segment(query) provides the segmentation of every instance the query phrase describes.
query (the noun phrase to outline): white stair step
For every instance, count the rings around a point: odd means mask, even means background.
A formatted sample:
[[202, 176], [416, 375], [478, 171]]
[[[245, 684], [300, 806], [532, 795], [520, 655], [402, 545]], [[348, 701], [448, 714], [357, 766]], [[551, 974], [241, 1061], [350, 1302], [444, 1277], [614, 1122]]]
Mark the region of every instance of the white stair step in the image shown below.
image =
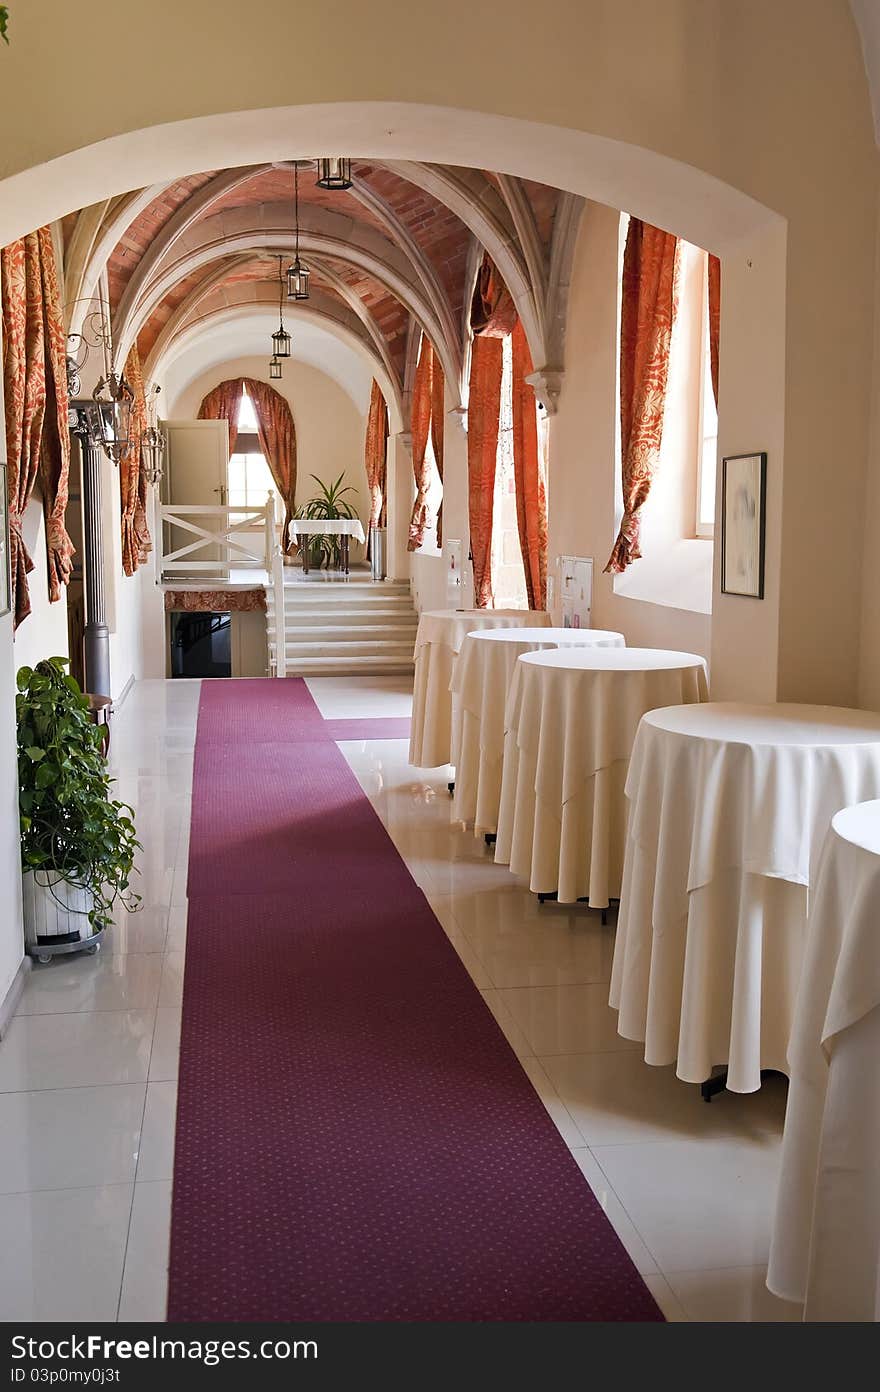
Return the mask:
[[369, 656], [374, 653], [381, 656], [396, 655], [408, 660], [413, 660], [413, 646], [406, 642], [395, 642], [388, 639], [376, 642], [339, 642], [331, 644], [293, 642], [284, 644], [288, 656], [313, 656], [317, 657], [330, 656], [353, 656], [358, 657]]
[[288, 641], [322, 642], [333, 643], [340, 641], [356, 641], [361, 643], [375, 640], [394, 639], [414, 645], [416, 625], [396, 624], [339, 624], [319, 626], [296, 624], [285, 624], [285, 636]]
[[322, 658], [287, 658], [286, 663], [286, 675], [367, 675], [380, 673], [397, 674], [409, 674], [414, 670], [414, 664], [394, 657], [380, 657], [348, 658], [326, 657]]

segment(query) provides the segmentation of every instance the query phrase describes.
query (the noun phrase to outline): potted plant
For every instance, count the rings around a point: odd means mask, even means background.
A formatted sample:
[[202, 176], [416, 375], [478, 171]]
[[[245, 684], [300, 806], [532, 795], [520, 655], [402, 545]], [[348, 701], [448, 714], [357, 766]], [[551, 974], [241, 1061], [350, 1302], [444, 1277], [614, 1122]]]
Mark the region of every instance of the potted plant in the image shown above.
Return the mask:
[[[318, 495], [301, 506], [296, 513], [298, 517], [315, 520], [353, 519], [357, 517], [357, 509], [343, 496], [348, 493], [358, 493], [352, 486], [342, 486], [345, 476], [343, 472], [334, 482], [326, 484], [314, 474], [310, 475], [318, 485], [320, 491]], [[304, 538], [303, 544], [309, 543], [311, 547], [310, 563], [335, 568], [340, 565], [341, 545], [339, 536]]]
[[17, 672], [18, 779], [26, 944], [28, 952], [45, 962], [57, 951], [95, 951], [118, 901], [130, 910], [138, 907], [141, 898], [128, 889], [138, 843], [131, 807], [110, 797], [111, 781], [102, 747], [108, 727], [93, 724], [87, 702], [76, 680], [66, 672], [67, 659], [54, 657]]

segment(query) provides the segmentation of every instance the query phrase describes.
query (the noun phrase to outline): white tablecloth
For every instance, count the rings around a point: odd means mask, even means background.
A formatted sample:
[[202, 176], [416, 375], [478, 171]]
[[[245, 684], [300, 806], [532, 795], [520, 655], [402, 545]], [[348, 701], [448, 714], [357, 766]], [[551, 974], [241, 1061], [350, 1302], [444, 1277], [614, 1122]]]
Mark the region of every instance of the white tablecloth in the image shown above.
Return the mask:
[[588, 897], [591, 906], [603, 907], [620, 892], [626, 822], [624, 786], [632, 744], [642, 715], [658, 706], [705, 700], [708, 693], [705, 660], [693, 654], [641, 648], [579, 648], [526, 654], [518, 659], [508, 698], [496, 860], [527, 880], [534, 893], [556, 893], [562, 903]]
[[804, 1319], [819, 1321], [880, 1321], [880, 802], [873, 801], [843, 810], [834, 817], [819, 868], [809, 916], [806, 953], [789, 1052], [791, 1078], [768, 1285], [783, 1298], [805, 1303]]
[[815, 881], [816, 861], [835, 811], [880, 792], [880, 715], [834, 708], [784, 704], [757, 706], [719, 703], [653, 712], [643, 720], [634, 747], [626, 790], [631, 808], [610, 995], [623, 1036], [645, 1042], [645, 1061], [661, 1066], [675, 1062], [678, 1076], [693, 1083], [707, 1079], [714, 1065], [728, 1064], [728, 1088], [742, 1093], [758, 1089], [762, 1067], [787, 1072], [787, 1054], [805, 940], [808, 886]]
[[409, 762], [418, 767], [435, 767], [454, 762], [453, 715], [451, 684], [455, 660], [467, 633], [481, 629], [532, 626], [549, 627], [550, 615], [542, 611], [477, 609], [425, 611], [420, 616], [416, 639], [414, 685]]
[[293, 518], [289, 525], [289, 537], [295, 541], [300, 535], [347, 535], [362, 543], [366, 540], [363, 526], [359, 519], [307, 519]]
[[456, 776], [453, 815], [458, 821], [473, 825], [476, 836], [496, 832], [500, 803], [506, 702], [517, 659], [525, 652], [555, 648], [596, 647], [624, 647], [626, 639], [618, 632], [582, 628], [525, 628], [521, 629], [493, 629], [467, 634], [461, 647], [452, 682], [453, 697], [457, 710]]

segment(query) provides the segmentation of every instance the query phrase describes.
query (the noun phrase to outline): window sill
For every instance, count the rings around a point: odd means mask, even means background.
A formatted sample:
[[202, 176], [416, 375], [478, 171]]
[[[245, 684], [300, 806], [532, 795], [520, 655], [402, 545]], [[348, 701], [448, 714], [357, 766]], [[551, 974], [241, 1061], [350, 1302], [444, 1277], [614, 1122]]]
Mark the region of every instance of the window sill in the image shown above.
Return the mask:
[[636, 561], [625, 573], [614, 577], [613, 588], [616, 596], [696, 613], [711, 614], [714, 547], [704, 545], [713, 538], [687, 538], [674, 543], [665, 549]]

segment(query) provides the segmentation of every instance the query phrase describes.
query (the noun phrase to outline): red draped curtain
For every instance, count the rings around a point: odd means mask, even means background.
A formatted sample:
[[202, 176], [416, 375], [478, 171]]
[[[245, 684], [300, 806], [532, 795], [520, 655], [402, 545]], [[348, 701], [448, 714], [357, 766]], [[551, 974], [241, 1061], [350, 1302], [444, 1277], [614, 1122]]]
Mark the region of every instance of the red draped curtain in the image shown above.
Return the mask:
[[[413, 388], [411, 411], [412, 456], [416, 493], [409, 531], [408, 550], [415, 551], [421, 546], [429, 523], [427, 497], [430, 485], [430, 472], [427, 460], [427, 447], [429, 432], [436, 465], [441, 482], [443, 477], [444, 410], [444, 376], [440, 360], [427, 336], [423, 335]], [[442, 539], [442, 501], [437, 518], [437, 541], [440, 546]]]
[[229, 433], [229, 449], [230, 455], [234, 453], [237, 436], [237, 424], [245, 378], [225, 380], [207, 394], [200, 405], [198, 419], [227, 420]]
[[243, 382], [253, 403], [258, 425], [258, 434], [261, 446], [285, 506], [285, 513], [282, 534], [282, 549], [286, 554], [290, 552], [289, 524], [294, 515], [297, 474], [297, 459], [295, 427], [287, 400], [268, 384], [248, 378]]
[[27, 575], [35, 567], [22, 538], [22, 519], [39, 475], [41, 481], [46, 528], [49, 599], [57, 602], [70, 575], [73, 548], [65, 528], [70, 456], [66, 367], [66, 340], [51, 231], [46, 226], [0, 250], [0, 287], [3, 304], [3, 360], [9, 503], [10, 561], [14, 623], [16, 628], [31, 611]]
[[408, 551], [415, 551], [422, 545], [427, 524], [427, 494], [429, 486], [429, 474], [426, 455], [431, 419], [432, 389], [433, 348], [427, 335], [423, 335], [415, 376], [411, 406], [411, 442], [413, 470], [416, 488], [416, 497], [413, 505], [408, 540]]
[[385, 526], [388, 422], [387, 406], [379, 384], [374, 379], [372, 383], [370, 404], [367, 419], [364, 454], [370, 509], [368, 528], [368, 548], [369, 544], [369, 528]]
[[[444, 472], [445, 383], [444, 374], [437, 353], [432, 351], [431, 402], [431, 411], [430, 430], [432, 447], [437, 470], [442, 488]], [[441, 495], [436, 522], [436, 539], [438, 548], [442, 546], [442, 532], [443, 500]]]
[[672, 330], [676, 305], [678, 242], [674, 236], [635, 218], [630, 219], [624, 255], [621, 298], [620, 361], [620, 408], [622, 473], [624, 516], [605, 572], [620, 573], [642, 555], [639, 547], [640, 511], [648, 497], [660, 454]]
[[140, 359], [137, 347], [133, 345], [126, 360], [124, 374], [134, 394], [132, 411], [129, 447], [120, 462], [120, 480], [122, 561], [125, 574], [131, 576], [147, 558], [151, 544], [146, 518], [146, 477], [142, 454], [142, 440], [147, 427], [147, 408]]
[[469, 386], [467, 444], [470, 542], [476, 608], [488, 607], [492, 600], [491, 552], [496, 464], [498, 442], [503, 356], [502, 339], [512, 331], [518, 319], [514, 302], [490, 258], [485, 255], [478, 275], [471, 306], [470, 321], [473, 334]]
[[241, 396], [246, 391], [254, 406], [260, 445], [285, 506], [282, 542], [285, 553], [290, 551], [289, 524], [294, 514], [297, 473], [297, 461], [295, 427], [288, 403], [274, 388], [258, 380], [244, 377], [222, 382], [203, 399], [198, 414], [199, 419], [225, 419], [229, 424], [229, 454], [234, 453]]
[[512, 335], [513, 450], [518, 529], [525, 576], [528, 605], [530, 610], [544, 610], [546, 603], [547, 521], [546, 484], [538, 443], [536, 399], [532, 388], [526, 379], [533, 371], [532, 359], [522, 324], [518, 319]]
[[719, 342], [720, 334], [720, 315], [721, 269], [719, 258], [709, 253], [708, 260], [708, 320], [710, 355], [711, 377], [716, 410], [718, 405]]

